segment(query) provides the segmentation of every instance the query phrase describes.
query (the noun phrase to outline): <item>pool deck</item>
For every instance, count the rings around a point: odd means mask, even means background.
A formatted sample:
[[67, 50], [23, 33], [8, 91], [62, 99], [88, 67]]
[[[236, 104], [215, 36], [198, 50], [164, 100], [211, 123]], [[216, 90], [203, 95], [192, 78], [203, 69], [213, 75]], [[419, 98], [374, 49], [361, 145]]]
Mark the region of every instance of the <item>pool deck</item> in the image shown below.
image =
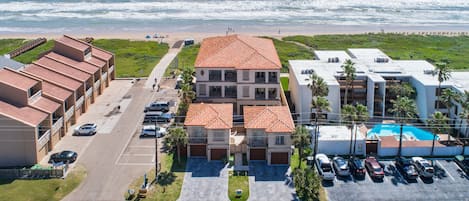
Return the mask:
[[[395, 148], [399, 147], [399, 141], [393, 136], [380, 136], [381, 146], [381, 147], [386, 148]], [[422, 141], [402, 141], [402, 146], [405, 147], [431, 147], [432, 145], [432, 140], [424, 140]], [[438, 141], [435, 141], [435, 147], [444, 147], [446, 146], [442, 144]], [[440, 139], [442, 139], [443, 136], [440, 136]]]

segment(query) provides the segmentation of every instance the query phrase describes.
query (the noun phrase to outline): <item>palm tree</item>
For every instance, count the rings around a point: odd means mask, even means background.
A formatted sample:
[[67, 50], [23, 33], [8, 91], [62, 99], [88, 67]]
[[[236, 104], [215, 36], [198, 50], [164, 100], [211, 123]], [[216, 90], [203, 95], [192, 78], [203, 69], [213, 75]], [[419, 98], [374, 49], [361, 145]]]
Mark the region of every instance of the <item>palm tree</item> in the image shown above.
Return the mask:
[[436, 139], [436, 135], [439, 133], [443, 133], [447, 131], [448, 129], [448, 117], [447, 117], [442, 113], [438, 111], [436, 111], [432, 116], [432, 118], [428, 120], [428, 123], [433, 126], [431, 126], [433, 133], [433, 138], [431, 151], [430, 156], [433, 156], [434, 152], [434, 148]]
[[188, 142], [188, 137], [186, 132], [183, 128], [179, 127], [175, 128], [170, 128], [167, 137], [165, 138], [166, 142], [166, 143], [172, 150], [176, 149], [178, 162], [180, 162], [180, 151], [181, 147], [186, 145]]
[[[469, 125], [469, 91], [464, 91], [464, 94], [460, 95], [460, 100], [459, 98], [458, 102], [461, 106], [462, 110], [458, 115], [460, 119], [460, 128], [458, 134], [458, 140], [459, 138], [459, 133], [463, 132], [462, 131], [463, 122], [464, 118], [466, 120], [466, 124]], [[465, 134], [466, 136], [467, 134], [467, 125], [465, 130], [464, 128]]]
[[330, 103], [329, 103], [328, 99], [322, 96], [320, 96], [315, 99], [313, 99], [312, 108], [315, 108], [315, 126], [314, 139], [315, 145], [314, 143], [314, 148], [313, 152], [314, 156], [317, 154], [318, 138], [319, 128], [319, 124], [318, 119], [320, 114], [321, 116], [323, 112], [327, 112], [331, 111]]
[[312, 91], [312, 95], [313, 97], [326, 96], [328, 95], [328, 88], [327, 84], [322, 77], [318, 76], [316, 73], [312, 73], [310, 77], [311, 82], [307, 85], [310, 89]]
[[[369, 114], [367, 110], [367, 107], [361, 104], [357, 104], [355, 107], [356, 117], [356, 122], [362, 124], [360, 123], [365, 123], [369, 118]], [[353, 156], [355, 156], [355, 152], [357, 139], [356, 140], [357, 130], [357, 126], [355, 126], [354, 144], [353, 145]]]
[[301, 164], [303, 160], [304, 150], [305, 149], [310, 146], [311, 142], [311, 138], [310, 133], [304, 126], [297, 126], [295, 129], [295, 131], [292, 136], [294, 146], [298, 148], [299, 152], [299, 168], [301, 168]]
[[432, 75], [435, 76], [437, 76], [438, 82], [438, 93], [439, 91], [437, 98], [438, 96], [437, 102], [436, 109], [439, 110], [439, 107], [440, 97], [442, 93], [441, 88], [441, 83], [450, 79], [451, 77], [451, 72], [448, 65], [445, 63], [437, 63], [434, 70]]
[[401, 156], [402, 146], [403, 124], [406, 123], [410, 122], [410, 120], [416, 116], [417, 112], [416, 105], [414, 101], [408, 97], [402, 97], [398, 96], [396, 100], [390, 100], [393, 105], [393, 106], [389, 111], [389, 112], [394, 114], [400, 124], [400, 132], [399, 141], [398, 156]]
[[355, 125], [356, 115], [356, 109], [354, 106], [346, 104], [342, 107], [341, 116], [342, 114], [342, 119], [349, 123], [350, 128], [351, 132], [350, 144], [349, 151], [349, 156], [350, 156], [352, 152], [353, 134], [353, 126]]
[[[441, 94], [441, 102], [445, 105], [448, 110], [448, 112], [447, 117], [451, 119], [451, 115], [453, 106], [454, 106], [454, 102], [460, 102], [459, 99], [461, 98], [457, 92], [450, 88], [446, 88], [445, 90], [444, 88]], [[452, 129], [450, 129], [448, 136], [448, 144], [450, 139], [450, 134]], [[452, 126], [454, 123], [456, 123], [451, 120], [453, 122], [450, 122]]]
[[356, 68], [354, 67], [355, 63], [354, 63], [349, 59], [347, 59], [341, 67], [343, 70], [345, 75], [346, 81], [346, 87], [345, 91], [344, 104], [348, 104], [348, 93], [349, 87], [352, 87], [352, 92], [353, 90], [353, 86], [352, 84], [356, 77]]
[[183, 67], [181, 75], [182, 81], [184, 84], [188, 84], [192, 85], [193, 79], [194, 69], [191, 67]]

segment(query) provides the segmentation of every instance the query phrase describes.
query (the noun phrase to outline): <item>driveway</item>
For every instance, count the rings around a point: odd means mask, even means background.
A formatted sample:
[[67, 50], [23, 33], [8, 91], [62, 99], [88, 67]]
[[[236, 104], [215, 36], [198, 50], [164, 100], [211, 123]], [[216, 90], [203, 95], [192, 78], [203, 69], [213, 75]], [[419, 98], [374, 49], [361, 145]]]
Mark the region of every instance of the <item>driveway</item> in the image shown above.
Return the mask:
[[224, 164], [220, 161], [216, 161], [208, 162], [206, 158], [195, 159], [195, 158], [188, 159], [186, 170], [183, 183], [182, 190], [178, 201], [228, 201], [228, 171]]
[[268, 166], [266, 162], [252, 162], [252, 160], [249, 164], [249, 183], [250, 193], [249, 200], [252, 201], [287, 201], [296, 200], [296, 193], [292, 181], [289, 177], [290, 173], [290, 169], [289, 166]]

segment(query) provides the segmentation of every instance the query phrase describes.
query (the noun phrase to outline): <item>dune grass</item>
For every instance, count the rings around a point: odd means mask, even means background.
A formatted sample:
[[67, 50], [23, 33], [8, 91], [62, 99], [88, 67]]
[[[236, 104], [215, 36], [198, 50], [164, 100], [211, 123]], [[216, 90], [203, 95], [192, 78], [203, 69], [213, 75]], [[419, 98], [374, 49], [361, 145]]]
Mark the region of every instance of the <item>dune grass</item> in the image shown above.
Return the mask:
[[169, 76], [175, 73], [178, 73], [175, 71], [181, 71], [184, 67], [188, 67], [193, 68], [194, 66], [195, 61], [200, 48], [200, 44], [196, 44], [196, 45], [187, 46], [182, 48], [180, 52], [178, 53], [177, 60], [170, 65], [166, 70], [164, 74], [164, 76]]
[[[232, 201], [246, 201], [249, 197], [249, 183], [248, 179], [247, 172], [230, 172], [228, 186], [228, 191], [229, 199]], [[236, 192], [237, 188], [242, 190], [242, 194], [240, 197], [236, 197]]]
[[289, 78], [287, 77], [280, 77], [280, 81], [283, 89], [284, 91], [288, 91], [289, 83]]
[[467, 36], [456, 36], [452, 37], [444, 36], [403, 35], [399, 34], [358, 34], [356, 35], [328, 35], [306, 36], [289, 36], [282, 39], [286, 41], [292, 41], [301, 43], [318, 50], [345, 50], [348, 48], [378, 48], [388, 55], [392, 58], [398, 60], [414, 59], [415, 60], [426, 60], [430, 62], [444, 62], [449, 63], [449, 66], [454, 69], [469, 69], [469, 37]]
[[49, 179], [27, 180], [10, 180], [0, 179], [0, 200], [30, 201], [59, 201], [76, 188], [86, 176], [86, 172], [84, 168], [85, 167], [77, 166], [69, 174], [65, 179]]
[[[186, 165], [186, 158], [181, 157], [181, 162], [178, 163], [176, 157], [172, 154], [167, 154], [162, 154], [160, 177], [161, 175], [160, 182], [156, 186], [156, 188], [153, 186], [150, 188], [146, 198], [137, 198], [138, 189], [139, 189], [143, 182], [143, 176], [134, 180], [129, 186], [129, 189], [134, 189], [136, 193], [136, 195], [130, 199], [128, 199], [129, 195], [125, 192], [125, 199], [135, 201], [156, 200], [175, 201], [179, 198], [183, 183]], [[149, 180], [149, 182], [154, 181], [155, 175], [155, 169], [153, 168], [147, 173], [147, 177]]]
[[27, 64], [31, 63], [36, 60], [37, 60], [40, 54], [47, 51], [51, 50], [54, 44], [54, 41], [52, 40], [48, 40], [47, 42], [35, 48], [16, 57], [13, 59], [15, 60], [22, 63]]
[[19, 47], [25, 43], [27, 41], [24, 39], [0, 39], [0, 56], [5, 54]]
[[312, 51], [305, 47], [292, 43], [276, 39], [272, 39], [273, 41], [278, 54], [282, 65], [282, 69], [281, 72], [288, 72], [288, 60], [312, 59], [313, 59], [314, 55]]
[[93, 41], [93, 45], [114, 53], [115, 54], [116, 72], [117, 77], [147, 77], [155, 66], [160, 60], [168, 51], [169, 47], [168, 44], [164, 43], [161, 44], [154, 41], [135, 41], [120, 39], [99, 39]]

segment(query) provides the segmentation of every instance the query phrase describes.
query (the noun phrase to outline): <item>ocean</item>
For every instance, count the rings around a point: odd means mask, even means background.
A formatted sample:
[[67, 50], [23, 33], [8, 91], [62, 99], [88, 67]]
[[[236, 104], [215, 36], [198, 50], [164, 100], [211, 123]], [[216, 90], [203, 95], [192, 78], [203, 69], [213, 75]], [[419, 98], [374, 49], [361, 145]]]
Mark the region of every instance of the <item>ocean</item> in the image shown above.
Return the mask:
[[124, 32], [158, 31], [175, 32], [215, 32], [230, 29], [245, 31], [267, 30], [271, 31], [284, 30], [311, 30], [328, 29], [332, 30], [365, 29], [379, 30], [383, 29], [422, 30], [438, 30], [469, 31], [469, 0], [311, 0], [307, 1], [297, 0], [168, 0], [149, 1], [145, 0], [42, 0], [19, 1], [0, 0], [0, 33], [65, 33]]

